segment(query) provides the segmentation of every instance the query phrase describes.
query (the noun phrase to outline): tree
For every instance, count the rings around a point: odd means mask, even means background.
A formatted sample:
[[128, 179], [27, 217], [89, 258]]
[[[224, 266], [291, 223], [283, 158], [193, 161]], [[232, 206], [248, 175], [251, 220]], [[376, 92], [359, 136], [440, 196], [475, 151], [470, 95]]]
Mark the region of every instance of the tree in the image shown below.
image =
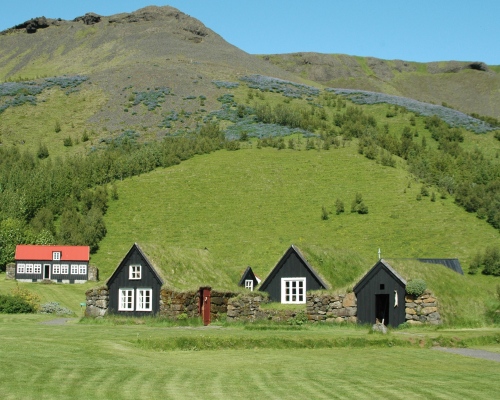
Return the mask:
[[0, 223], [0, 270], [5, 270], [6, 264], [14, 262], [15, 258], [15, 251], [16, 245], [25, 243], [25, 225], [23, 221], [17, 219], [9, 218]]
[[335, 203], [336, 210], [336, 214], [338, 215], [342, 213], [344, 213], [345, 210], [343, 201], [340, 199], [338, 197]]
[[351, 213], [366, 214], [368, 213], [368, 208], [363, 201], [362, 196], [360, 193], [356, 193], [356, 194], [355, 198], [351, 204]]

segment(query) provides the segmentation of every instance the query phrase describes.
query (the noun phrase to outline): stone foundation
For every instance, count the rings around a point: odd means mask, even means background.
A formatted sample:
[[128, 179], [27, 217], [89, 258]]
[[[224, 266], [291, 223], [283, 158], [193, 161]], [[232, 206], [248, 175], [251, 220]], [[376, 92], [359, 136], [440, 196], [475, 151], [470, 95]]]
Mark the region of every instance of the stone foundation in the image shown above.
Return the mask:
[[101, 317], [107, 314], [108, 307], [109, 301], [109, 290], [104, 286], [99, 288], [89, 289], [86, 293], [86, 305], [85, 316], [90, 317]]
[[409, 295], [405, 295], [405, 311], [406, 315], [405, 318], [408, 323], [413, 324], [418, 324], [427, 323], [437, 325], [442, 323], [440, 315], [438, 311], [438, 302], [436, 297], [434, 297], [430, 291], [426, 290], [421, 296], [416, 297]]
[[308, 318], [313, 321], [336, 322], [348, 322], [357, 323], [357, 302], [355, 294], [352, 291], [351, 293], [336, 295], [329, 295], [325, 294], [319, 295], [307, 295], [307, 310]]

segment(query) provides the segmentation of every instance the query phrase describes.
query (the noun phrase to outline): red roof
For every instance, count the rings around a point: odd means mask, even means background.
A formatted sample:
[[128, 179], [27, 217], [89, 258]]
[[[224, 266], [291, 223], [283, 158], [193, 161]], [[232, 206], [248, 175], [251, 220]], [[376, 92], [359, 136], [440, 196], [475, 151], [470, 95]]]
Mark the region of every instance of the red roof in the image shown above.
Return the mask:
[[15, 260], [38, 261], [46, 261], [53, 260], [53, 252], [61, 252], [60, 261], [84, 261], [88, 262], [89, 260], [90, 246], [74, 246], [52, 245], [16, 245]]

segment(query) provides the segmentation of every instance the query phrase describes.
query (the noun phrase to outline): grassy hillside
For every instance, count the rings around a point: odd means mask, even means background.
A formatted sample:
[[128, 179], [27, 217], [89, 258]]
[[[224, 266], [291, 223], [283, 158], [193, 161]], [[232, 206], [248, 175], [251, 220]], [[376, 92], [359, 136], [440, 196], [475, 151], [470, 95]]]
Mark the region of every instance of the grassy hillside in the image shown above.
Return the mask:
[[[181, 248], [192, 252], [205, 250], [215, 262], [223, 265], [231, 280], [220, 282], [214, 274], [208, 283], [224, 286], [230, 281], [234, 282], [242, 270], [249, 264], [262, 277], [268, 273], [290, 244], [308, 244], [337, 249], [347, 249], [362, 256], [369, 263], [375, 260], [379, 246], [384, 257], [459, 257], [466, 266], [473, 252], [489, 243], [495, 243], [498, 234], [493, 228], [457, 207], [450, 198], [436, 201], [415, 201], [420, 187], [404, 169], [384, 167], [357, 154], [355, 144], [343, 148], [321, 151], [257, 149], [255, 145], [235, 152], [221, 151], [189, 160], [177, 166], [118, 182], [119, 200], [111, 203], [106, 218], [108, 234], [91, 260], [101, 268], [102, 276], [108, 276], [134, 241], [140, 242], [152, 255], [163, 252], [162, 248]], [[369, 211], [367, 215], [350, 214], [349, 207], [357, 192], [361, 193]], [[180, 284], [192, 271], [166, 272], [172, 285]], [[347, 209], [344, 214], [336, 215], [334, 204], [337, 198], [342, 199]], [[327, 221], [320, 219], [323, 205], [332, 213]], [[193, 278], [192, 286], [199, 283]]]

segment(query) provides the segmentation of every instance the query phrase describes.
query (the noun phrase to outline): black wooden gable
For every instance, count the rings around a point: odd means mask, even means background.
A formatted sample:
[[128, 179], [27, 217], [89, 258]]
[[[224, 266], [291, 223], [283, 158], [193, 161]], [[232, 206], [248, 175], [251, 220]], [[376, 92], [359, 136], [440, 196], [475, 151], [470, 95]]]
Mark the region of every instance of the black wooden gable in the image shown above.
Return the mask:
[[252, 280], [253, 282], [253, 287], [256, 287], [258, 284], [258, 280], [253, 272], [252, 268], [249, 265], [245, 270], [238, 284], [238, 286], [244, 286], [246, 280]]
[[135, 243], [106, 282], [109, 292], [109, 297], [108, 312], [111, 314], [118, 314], [132, 316], [137, 316], [152, 315], [159, 313], [160, 307], [160, 293], [163, 283], [163, 279], [146, 256], [140, 247]]
[[406, 288], [406, 280], [402, 277], [390, 266], [388, 262], [383, 259], [380, 259], [364, 276], [354, 287], [353, 290], [356, 294], [362, 290], [380, 271], [382, 269], [394, 280], [398, 282]]
[[327, 285], [320, 277], [307, 261], [298, 249], [293, 244], [281, 258], [268, 276], [261, 284], [259, 288], [260, 291], [264, 291], [269, 293], [271, 299], [275, 301], [279, 301], [281, 297], [281, 278], [297, 278], [302, 277], [306, 278], [306, 291], [313, 290], [328, 289]]
[[375, 264], [355, 286], [353, 289], [356, 295], [357, 303], [357, 314], [358, 322], [373, 324], [376, 322], [382, 322], [386, 325], [397, 326], [405, 322], [405, 306], [406, 280], [395, 271], [385, 260], [381, 259]]
[[150, 280], [156, 281], [158, 285], [162, 286], [164, 282], [163, 280], [158, 272], [137, 243], [134, 244], [120, 263], [113, 273], [106, 282], [108, 287], [111, 285], [120, 277], [121, 283], [127, 279], [129, 273], [128, 266], [132, 264], [138, 264], [144, 267], [142, 274], [147, 277], [150, 276]]

